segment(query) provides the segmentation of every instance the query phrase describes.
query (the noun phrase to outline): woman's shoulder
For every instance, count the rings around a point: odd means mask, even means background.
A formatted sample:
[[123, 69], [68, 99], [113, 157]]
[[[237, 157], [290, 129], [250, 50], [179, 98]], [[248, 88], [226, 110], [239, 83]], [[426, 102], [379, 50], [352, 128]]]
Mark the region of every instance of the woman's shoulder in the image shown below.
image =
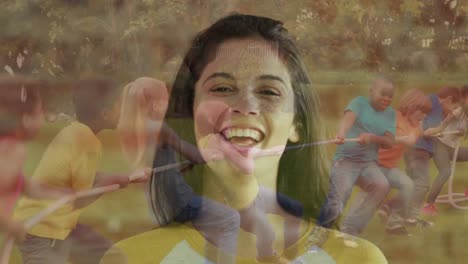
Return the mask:
[[[138, 263], [161, 263], [169, 259], [174, 260], [180, 258], [191, 258], [194, 263], [203, 263], [203, 260], [196, 261], [196, 258], [201, 258], [201, 254], [203, 238], [196, 230], [188, 226], [182, 225], [175, 225], [160, 228], [140, 234], [118, 242], [114, 247], [107, 252], [101, 260], [101, 264]], [[315, 227], [295, 246], [306, 245], [306, 247], [295, 248], [288, 257], [292, 259], [300, 260], [304, 263], [316, 262], [319, 258], [324, 263], [336, 263], [383, 264], [388, 263], [382, 253], [375, 245], [368, 241], [363, 239], [347, 235], [337, 231], [319, 227]]]
[[364, 239], [353, 236], [334, 230], [328, 230], [328, 237], [327, 241], [323, 245], [323, 249], [338, 263], [358, 263], [362, 264], [367, 263], [371, 263], [375, 264], [382, 263], [388, 263], [385, 257], [380, 249], [374, 244]]
[[192, 244], [194, 240], [200, 240], [203, 238], [194, 229], [184, 225], [169, 225], [171, 226], [162, 227], [133, 236], [116, 243], [104, 256], [101, 260], [101, 264], [136, 263], [160, 263], [179, 243], [187, 243]]

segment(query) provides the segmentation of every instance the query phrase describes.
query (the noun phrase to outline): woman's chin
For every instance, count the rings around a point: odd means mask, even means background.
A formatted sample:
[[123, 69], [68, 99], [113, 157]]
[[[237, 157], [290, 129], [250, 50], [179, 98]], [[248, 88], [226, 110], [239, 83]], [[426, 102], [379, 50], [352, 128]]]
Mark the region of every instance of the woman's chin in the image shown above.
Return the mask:
[[248, 160], [248, 159], [243, 160], [234, 162], [229, 160], [221, 160], [209, 162], [207, 166], [215, 174], [217, 178], [222, 179], [230, 178], [235, 179], [235, 178], [242, 179], [251, 178], [254, 176], [254, 172], [255, 164], [253, 159]]
[[246, 208], [254, 200], [258, 193], [259, 188], [259, 184], [256, 177], [254, 177], [254, 173], [246, 173], [244, 169], [240, 169], [235, 165], [225, 160], [213, 162], [207, 165], [209, 172], [204, 174], [204, 184], [207, 184], [204, 188], [205, 195], [213, 199], [226, 204], [233, 208], [239, 209]]

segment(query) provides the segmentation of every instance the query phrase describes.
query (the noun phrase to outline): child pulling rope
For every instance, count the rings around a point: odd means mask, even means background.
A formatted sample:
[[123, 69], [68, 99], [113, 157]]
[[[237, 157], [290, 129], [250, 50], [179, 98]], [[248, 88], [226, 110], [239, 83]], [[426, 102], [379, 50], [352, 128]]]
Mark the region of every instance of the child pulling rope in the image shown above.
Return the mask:
[[[119, 183], [106, 186], [100, 187], [85, 191], [79, 192], [75, 194], [66, 196], [58, 200], [54, 203], [25, 222], [25, 228], [29, 229], [40, 222], [46, 217], [64, 205], [80, 198], [84, 198], [111, 192], [120, 189]], [[452, 193], [453, 176], [457, 153], [461, 139], [458, 143], [454, 153], [454, 157], [452, 165], [452, 173], [449, 184], [449, 194], [439, 196], [437, 203], [449, 203], [456, 208], [466, 210], [468, 207], [457, 206], [456, 202], [468, 200], [465, 194], [457, 193]], [[5, 246], [1, 255], [0, 264], [8, 264], [9, 258], [13, 247], [14, 241], [10, 236], [6, 242]], [[192, 164], [188, 160], [162, 166], [153, 169], [153, 174], [176, 168], [180, 168]], [[311, 143], [293, 146], [285, 148], [288, 150], [312, 146], [336, 143], [337, 139], [330, 139]], [[256, 154], [256, 158], [261, 157], [277, 155], [282, 150], [273, 148], [269, 150], [261, 151]], [[128, 180], [132, 182], [144, 176], [144, 173], [131, 175]], [[360, 138], [349, 138], [344, 140], [347, 142], [358, 142]], [[459, 131], [448, 131], [443, 134], [454, 134], [459, 133]], [[398, 139], [408, 138], [410, 136], [402, 136]], [[454, 199], [454, 197], [459, 197], [462, 196], [465, 198], [458, 198]], [[439, 134], [434, 136], [441, 136]]]

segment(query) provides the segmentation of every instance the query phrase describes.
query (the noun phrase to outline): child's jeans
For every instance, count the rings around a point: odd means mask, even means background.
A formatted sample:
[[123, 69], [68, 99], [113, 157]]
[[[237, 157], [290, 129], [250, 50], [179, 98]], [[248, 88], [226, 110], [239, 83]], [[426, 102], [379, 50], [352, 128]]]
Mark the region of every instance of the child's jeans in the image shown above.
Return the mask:
[[[183, 209], [175, 220], [179, 222], [191, 221], [195, 228], [204, 235], [207, 240], [229, 255], [236, 255], [239, 228], [242, 227], [247, 231], [257, 235], [257, 242], [261, 242], [262, 248], [258, 248], [260, 255], [264, 252], [268, 252], [272, 249], [274, 237], [274, 232], [270, 224], [266, 220], [266, 214], [269, 213], [280, 215], [285, 218], [285, 224], [288, 223], [292, 232], [298, 233], [300, 230], [293, 230], [293, 226], [299, 226], [296, 222], [302, 214], [302, 205], [298, 202], [280, 193], [268, 189], [264, 187], [260, 187], [259, 193], [250, 207], [242, 210], [240, 212], [228, 206], [204, 197], [194, 195], [189, 203]], [[249, 225], [261, 222], [260, 226], [253, 227]], [[290, 215], [291, 210], [295, 215]], [[284, 210], [283, 206], [287, 207]]]
[[328, 228], [332, 227], [343, 211], [355, 184], [359, 185], [361, 189], [367, 193], [365, 201], [361, 199], [354, 202], [351, 206], [342, 224], [341, 229], [343, 232], [355, 235], [359, 234], [364, 228], [372, 217], [376, 209], [381, 203], [386, 196], [389, 190], [389, 183], [379, 168], [375, 161], [359, 162], [346, 159], [335, 160], [331, 169], [330, 182], [330, 188], [327, 200], [322, 208], [319, 218], [319, 224]]
[[65, 240], [46, 238], [30, 235], [28, 234], [24, 242], [19, 245], [24, 264], [67, 264], [69, 259], [72, 263], [81, 264], [98, 264], [104, 254], [112, 245], [112, 243], [94, 230], [84, 225], [78, 224], [76, 227]]
[[390, 168], [380, 167], [380, 168], [386, 177], [391, 187], [398, 189], [398, 195], [389, 200], [387, 203], [391, 209], [391, 213], [387, 221], [387, 227], [390, 228], [397, 226], [400, 226], [404, 224], [404, 219], [408, 216], [411, 201], [414, 191], [414, 185], [412, 180], [403, 172], [397, 168]]
[[[426, 202], [429, 203], [434, 203], [440, 193], [442, 188], [449, 178], [451, 174], [451, 168], [454, 151], [454, 149], [444, 144], [438, 140], [434, 140], [434, 155], [433, 159], [438, 170], [438, 175], [433, 182], [428, 195]], [[457, 154], [457, 162], [463, 162], [468, 161], [468, 147], [460, 147]]]
[[180, 222], [191, 221], [195, 228], [203, 234], [206, 240], [215, 245], [226, 253], [234, 255], [236, 254], [238, 235], [240, 224], [240, 216], [238, 211], [225, 205], [201, 196], [193, 196], [192, 200], [175, 219], [176, 221]]
[[430, 183], [429, 166], [429, 162], [431, 158], [431, 153], [421, 149], [413, 148], [408, 150], [405, 154], [405, 158], [406, 170], [407, 174], [413, 181], [414, 185], [414, 189], [409, 208], [408, 213], [408, 218], [415, 219], [419, 217], [420, 210], [424, 202], [425, 195], [426, 195], [429, 188]]

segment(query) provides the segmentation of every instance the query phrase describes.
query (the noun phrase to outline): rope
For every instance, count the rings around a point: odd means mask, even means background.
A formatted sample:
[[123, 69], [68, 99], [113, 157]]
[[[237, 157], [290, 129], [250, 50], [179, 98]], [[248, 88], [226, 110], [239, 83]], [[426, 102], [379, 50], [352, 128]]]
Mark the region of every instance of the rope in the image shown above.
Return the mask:
[[[24, 225], [26, 230], [31, 228], [39, 223], [46, 217], [54, 212], [66, 204], [80, 198], [88, 197], [111, 192], [120, 189], [120, 185], [116, 184], [107, 186], [94, 188], [90, 190], [83, 191], [72, 195], [68, 195], [56, 201], [48, 207], [31, 218], [26, 221]], [[436, 202], [441, 203], [449, 203], [456, 208], [467, 210], [468, 207], [462, 207], [457, 205], [456, 202], [468, 200], [465, 194], [456, 193], [452, 193], [452, 186], [454, 170], [459, 147], [461, 141], [460, 139], [454, 152], [454, 158], [452, 162], [452, 173], [449, 180], [449, 194], [445, 195], [439, 196]], [[261, 157], [265, 156], [278, 155], [284, 150], [288, 150], [312, 146], [328, 144], [337, 142], [337, 139], [329, 139], [306, 144], [287, 147], [286, 149], [282, 148], [273, 148], [270, 150], [265, 150], [258, 153], [255, 157]], [[8, 264], [9, 258], [14, 244], [14, 240], [12, 237], [8, 237], [3, 250], [0, 256], [0, 264]], [[160, 172], [180, 167], [191, 164], [191, 162], [186, 160], [181, 162], [161, 166], [153, 169], [153, 172]], [[436, 136], [439, 136], [459, 133], [459, 131], [447, 131], [449, 132], [440, 133]], [[129, 177], [129, 181], [131, 182], [145, 175], [134, 175]], [[360, 138], [346, 138], [344, 142], [358, 142]], [[404, 139], [410, 136], [401, 136], [396, 139]], [[459, 197], [462, 196], [466, 198], [458, 198], [454, 199], [453, 197]], [[448, 201], [443, 199], [448, 198]]]
[[[89, 190], [81, 191], [71, 195], [67, 195], [57, 200], [49, 206], [35, 215], [31, 218], [24, 222], [24, 226], [26, 230], [31, 228], [39, 223], [46, 217], [54, 212], [60, 208], [64, 205], [74, 201], [77, 199], [89, 197], [102, 194], [111, 192], [120, 189], [120, 184], [113, 184], [107, 186], [97, 187]], [[6, 241], [2, 252], [1, 253], [0, 264], [8, 264], [11, 253], [13, 248], [14, 242], [13, 237], [9, 236]], [[187, 160], [182, 162], [162, 166], [154, 169], [154, 172], [159, 172], [183, 166], [187, 164]], [[144, 172], [137, 174], [133, 174], [129, 176], [129, 183], [145, 176]]]
[[[26, 230], [31, 228], [39, 223], [46, 217], [54, 212], [60, 208], [64, 205], [73, 201], [80, 198], [84, 198], [102, 194], [111, 192], [120, 189], [120, 184], [114, 184], [95, 188], [88, 190], [82, 191], [71, 195], [67, 195], [57, 200], [52, 204], [41, 211], [31, 218], [24, 222], [24, 226]], [[14, 244], [14, 240], [10, 235], [6, 241], [3, 249], [0, 255], [0, 264], [8, 264], [9, 260]], [[190, 161], [184, 161], [176, 163], [161, 166], [154, 169], [153, 168], [153, 172], [156, 173], [176, 168], [182, 167], [191, 163]], [[133, 174], [129, 176], [129, 183], [145, 176], [143, 172], [139, 174]]]
[[[468, 210], [468, 206], [461, 206], [457, 204], [461, 202], [468, 201], [468, 192], [460, 193], [454, 193], [453, 190], [453, 182], [458, 153], [461, 142], [461, 138], [459, 138], [453, 154], [452, 162], [451, 167], [451, 173], [449, 178], [448, 187], [448, 192], [447, 194], [439, 195], [436, 200], [436, 203], [447, 203], [451, 205], [455, 208], [463, 210]], [[465, 133], [466, 135], [466, 130]]]

